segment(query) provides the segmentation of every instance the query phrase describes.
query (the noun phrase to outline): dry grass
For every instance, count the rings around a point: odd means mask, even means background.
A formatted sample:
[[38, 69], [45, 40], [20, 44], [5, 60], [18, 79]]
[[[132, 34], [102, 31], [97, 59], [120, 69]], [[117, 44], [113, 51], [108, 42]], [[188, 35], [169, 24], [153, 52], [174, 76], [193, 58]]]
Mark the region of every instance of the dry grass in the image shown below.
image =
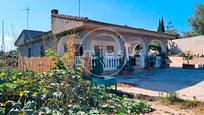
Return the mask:
[[167, 105], [168, 106], [173, 106], [180, 109], [185, 109], [189, 110], [188, 109], [193, 111], [196, 115], [204, 115], [204, 103], [202, 102], [200, 102], [195, 99], [194, 101], [184, 100], [177, 97], [175, 93], [172, 93], [167, 96], [168, 97], [163, 98], [159, 98], [158, 101], [159, 101], [163, 104]]

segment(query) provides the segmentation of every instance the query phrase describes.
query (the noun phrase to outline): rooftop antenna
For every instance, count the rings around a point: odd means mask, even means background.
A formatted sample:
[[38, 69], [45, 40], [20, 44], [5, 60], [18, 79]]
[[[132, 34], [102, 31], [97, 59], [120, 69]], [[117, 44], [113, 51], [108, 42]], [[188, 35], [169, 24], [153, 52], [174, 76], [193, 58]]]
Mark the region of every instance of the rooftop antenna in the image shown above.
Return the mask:
[[27, 31], [29, 28], [29, 14], [30, 8], [28, 7], [24, 9], [20, 9], [23, 11], [26, 11], [27, 17]]
[[82, 0], [77, 1], [79, 2], [78, 11], [78, 15], [80, 18], [80, 9], [81, 5], [80, 7], [81, 1]]
[[4, 56], [5, 48], [4, 35], [4, 19], [2, 22], [2, 40], [1, 49], [3, 53]]

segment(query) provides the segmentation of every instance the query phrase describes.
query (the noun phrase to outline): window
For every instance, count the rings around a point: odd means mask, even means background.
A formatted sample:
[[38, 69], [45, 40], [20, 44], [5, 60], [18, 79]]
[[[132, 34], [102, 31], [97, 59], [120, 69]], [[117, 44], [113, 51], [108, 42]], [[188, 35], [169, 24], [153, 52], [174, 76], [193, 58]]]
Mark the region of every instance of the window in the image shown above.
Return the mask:
[[40, 49], [40, 53], [41, 57], [45, 56], [44, 46], [41, 46]]
[[32, 49], [30, 48], [28, 48], [28, 57], [31, 57], [32, 55]]
[[114, 46], [107, 46], [107, 52], [109, 53], [113, 53], [114, 51]]

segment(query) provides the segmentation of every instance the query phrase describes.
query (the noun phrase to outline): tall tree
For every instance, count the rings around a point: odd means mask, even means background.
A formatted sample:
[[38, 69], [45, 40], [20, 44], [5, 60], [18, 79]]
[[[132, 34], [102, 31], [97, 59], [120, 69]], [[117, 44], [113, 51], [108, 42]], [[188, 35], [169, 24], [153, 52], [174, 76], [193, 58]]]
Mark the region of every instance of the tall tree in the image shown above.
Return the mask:
[[162, 17], [161, 22], [159, 19], [159, 25], [157, 31], [162, 33], [166, 32], [165, 31], [164, 21]]
[[168, 33], [168, 34], [176, 36], [177, 39], [181, 37], [180, 36], [177, 32], [176, 28], [174, 27], [172, 22], [169, 20], [168, 24], [166, 28], [166, 33]]
[[159, 18], [159, 24], [157, 30], [157, 32], [161, 32], [161, 22]]
[[173, 25], [171, 21], [169, 21], [167, 26], [166, 29], [166, 33], [174, 35], [178, 34], [177, 33], [176, 29]]
[[163, 32], [164, 34], [165, 30], [165, 29], [163, 17], [162, 16], [161, 25], [161, 32]]
[[204, 35], [204, 3], [201, 4], [197, 6], [196, 6], [195, 10], [195, 14], [189, 19], [189, 22], [192, 26], [193, 31], [192, 29], [193, 34], [198, 35]]

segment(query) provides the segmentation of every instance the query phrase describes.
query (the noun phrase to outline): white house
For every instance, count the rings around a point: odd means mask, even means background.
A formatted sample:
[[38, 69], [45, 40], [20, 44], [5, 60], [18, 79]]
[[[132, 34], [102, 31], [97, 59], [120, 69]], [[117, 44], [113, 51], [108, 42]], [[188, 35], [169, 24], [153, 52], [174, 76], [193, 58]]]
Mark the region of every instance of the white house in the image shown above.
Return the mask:
[[117, 69], [118, 64], [119, 64], [118, 60], [120, 57], [120, 55], [124, 55], [128, 59], [137, 55], [135, 62], [135, 66], [142, 68], [144, 67], [144, 57], [148, 55], [149, 49], [149, 44], [152, 42], [157, 42], [160, 46], [163, 53], [167, 53], [167, 48], [168, 40], [176, 38], [174, 36], [163, 33], [159, 33], [154, 31], [147, 30], [138, 28], [130, 27], [126, 25], [119, 25], [113, 24], [92, 20], [86, 17], [69, 16], [61, 14], [58, 14], [58, 10], [52, 10], [51, 15], [51, 26], [52, 30], [49, 32], [39, 32], [40, 35], [34, 35], [29, 38], [25, 38], [29, 36], [22, 36], [27, 34], [29, 35], [33, 31], [26, 32], [28, 31], [23, 31], [15, 43], [19, 50], [21, 56], [32, 57], [43, 56], [44, 49], [52, 47], [54, 49], [55, 49], [58, 55], [62, 55], [66, 50], [66, 44], [68, 39], [73, 38], [75, 39], [75, 44], [77, 48], [76, 56], [92, 56], [97, 52], [104, 56], [105, 70], [112, 70]]

